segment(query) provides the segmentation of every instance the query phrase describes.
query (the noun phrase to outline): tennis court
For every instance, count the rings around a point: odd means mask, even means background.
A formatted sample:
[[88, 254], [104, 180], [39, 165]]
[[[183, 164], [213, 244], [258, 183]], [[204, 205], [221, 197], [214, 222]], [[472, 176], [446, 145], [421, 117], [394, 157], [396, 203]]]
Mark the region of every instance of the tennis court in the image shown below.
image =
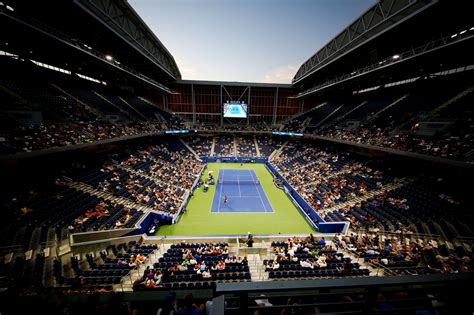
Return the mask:
[[[228, 162], [224, 163], [208, 163], [206, 171], [202, 176], [203, 182], [208, 176], [208, 172], [213, 171], [216, 185], [210, 185], [208, 191], [204, 193], [203, 186], [195, 190], [186, 208], [186, 212], [182, 215], [177, 224], [162, 226], [155, 235], [166, 236], [200, 236], [246, 234], [250, 231], [253, 234], [307, 234], [314, 231], [296, 208], [286, 193], [274, 185], [273, 177], [263, 163], [254, 163], [244, 164]], [[251, 169], [258, 176], [259, 184], [271, 204], [272, 212], [223, 212], [219, 213], [210, 211], [215, 195], [221, 196], [221, 192], [216, 192], [218, 183], [217, 177], [220, 172], [224, 171], [227, 178], [228, 170], [245, 170], [247, 175]], [[216, 204], [220, 201], [218, 197]], [[235, 202], [229, 198], [230, 202]], [[259, 209], [263, 208], [260, 204]]]
[[[226, 212], [265, 213], [271, 213], [273, 210], [254, 170], [246, 169], [220, 169], [217, 177], [216, 188], [211, 208], [211, 212], [218, 213]], [[227, 196], [227, 203], [224, 203], [224, 196]]]

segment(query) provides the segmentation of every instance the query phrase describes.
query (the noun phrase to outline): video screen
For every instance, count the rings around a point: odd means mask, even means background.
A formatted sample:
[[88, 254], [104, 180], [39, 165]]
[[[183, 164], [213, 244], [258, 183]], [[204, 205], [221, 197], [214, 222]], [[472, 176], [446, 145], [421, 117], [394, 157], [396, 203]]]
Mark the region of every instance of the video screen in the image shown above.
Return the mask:
[[227, 102], [223, 104], [223, 117], [228, 118], [247, 118], [247, 104], [242, 101], [227, 101]]

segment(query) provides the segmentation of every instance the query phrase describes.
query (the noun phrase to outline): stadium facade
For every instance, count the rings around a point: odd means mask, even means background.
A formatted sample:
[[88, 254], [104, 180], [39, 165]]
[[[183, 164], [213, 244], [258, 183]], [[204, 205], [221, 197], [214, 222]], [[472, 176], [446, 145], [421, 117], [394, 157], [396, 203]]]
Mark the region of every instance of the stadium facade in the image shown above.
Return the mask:
[[[202, 300], [212, 300], [215, 314], [249, 314], [256, 310], [267, 311], [376, 313], [383, 309], [382, 297], [393, 311], [471, 311], [469, 284], [472, 278], [472, 219], [466, 199], [469, 188], [459, 183], [472, 181], [472, 138], [471, 114], [474, 28], [468, 2], [393, 0], [379, 0], [301, 65], [290, 84], [184, 80], [172, 55], [126, 0], [79, 0], [54, 2], [0, 1], [0, 66], [0, 96], [5, 104], [1, 111], [2, 150], [0, 157], [2, 173], [12, 188], [1, 197], [7, 220], [0, 226], [5, 236], [1, 246], [4, 297], [12, 300], [0, 307], [0, 312], [12, 315], [25, 299], [21, 312], [36, 308], [42, 289], [51, 290], [52, 297], [71, 291], [65, 302], [81, 311], [94, 311], [80, 306], [90, 292], [106, 292], [133, 305], [142, 300], [148, 313], [172, 291], [178, 291], [180, 300], [189, 291]], [[254, 220], [272, 232], [277, 224], [288, 225], [289, 234], [255, 233], [256, 247], [249, 248], [247, 233], [222, 233], [240, 225], [243, 230], [252, 228], [252, 222], [222, 213], [223, 220], [198, 221], [226, 206], [208, 196], [225, 186], [202, 192], [199, 187], [209, 179], [205, 163], [224, 169], [252, 165], [252, 187], [240, 186], [238, 175], [233, 192], [253, 207], [245, 198], [272, 205], [278, 214], [262, 213]], [[387, 258], [365, 244], [364, 252], [357, 251], [360, 241], [349, 234], [353, 233], [369, 243], [387, 241], [387, 248], [401, 240], [416, 251], [403, 261], [380, 262]], [[199, 260], [214, 267], [205, 278], [188, 270], [181, 275], [170, 271], [185, 255], [203, 247]], [[212, 223], [206, 233], [184, 234], [176, 226], [188, 226]], [[296, 230], [313, 231], [321, 244], [300, 235], [296, 247], [290, 239]], [[147, 293], [149, 268], [163, 281]], [[110, 304], [113, 311], [120, 307], [101, 294], [96, 305]], [[438, 257], [459, 257], [448, 270]], [[284, 247], [297, 260], [280, 263]], [[301, 300], [300, 306], [285, 307], [288, 297]], [[232, 260], [231, 254], [247, 257], [248, 261]], [[225, 261], [228, 266], [218, 270], [217, 260]], [[441, 264], [445, 270], [431, 267], [429, 262]], [[47, 302], [50, 308], [58, 307], [52, 298]], [[241, 196], [244, 187], [250, 195]], [[274, 268], [274, 262], [287, 266]], [[263, 293], [269, 299], [256, 299]], [[140, 255], [145, 263], [134, 260]]]

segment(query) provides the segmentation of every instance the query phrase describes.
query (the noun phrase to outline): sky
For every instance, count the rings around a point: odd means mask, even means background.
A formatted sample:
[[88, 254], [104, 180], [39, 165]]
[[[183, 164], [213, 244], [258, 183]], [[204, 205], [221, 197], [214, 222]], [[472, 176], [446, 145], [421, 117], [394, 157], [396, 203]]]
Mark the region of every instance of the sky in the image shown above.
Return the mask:
[[275, 83], [290, 83], [298, 68], [317, 51], [374, 4], [377, 0], [129, 0], [129, 2], [173, 56], [180, 70], [183, 79], [196, 80], [254, 82]]

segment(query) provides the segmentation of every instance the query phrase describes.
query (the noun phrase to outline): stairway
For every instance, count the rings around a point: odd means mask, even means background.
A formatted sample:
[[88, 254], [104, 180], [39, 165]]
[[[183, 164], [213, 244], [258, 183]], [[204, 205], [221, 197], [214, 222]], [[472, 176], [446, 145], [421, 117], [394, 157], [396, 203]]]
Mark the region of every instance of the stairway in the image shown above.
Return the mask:
[[134, 111], [141, 117], [146, 120], [148, 120], [148, 117], [142, 113], [137, 109], [135, 108], [124, 99], [123, 98], [119, 96], [118, 98], [125, 104]]
[[[141, 205], [137, 204], [130, 200], [122, 197], [118, 197], [108, 192], [100, 191], [86, 184], [79, 182], [69, 181], [65, 181], [66, 185], [77, 190], [89, 193], [89, 194], [94, 195], [100, 198], [104, 198], [104, 199], [113, 201], [119, 204], [122, 204], [130, 208], [135, 208], [144, 212], [145, 213], [152, 211], [159, 212], [150, 207], [145, 205]], [[165, 215], [165, 213], [161, 213]]]
[[384, 276], [384, 270], [381, 268], [377, 268], [374, 266], [368, 263], [362, 258], [357, 256], [352, 252], [350, 250], [340, 249], [338, 249], [344, 253], [344, 257], [350, 257], [351, 261], [359, 263], [360, 269], [367, 269], [370, 271], [369, 275], [372, 276]]
[[238, 156], [238, 151], [237, 146], [238, 148], [238, 142], [237, 137], [234, 136], [233, 141], [233, 156]]
[[259, 273], [262, 263], [260, 259], [260, 255], [256, 254], [251, 254], [247, 255], [249, 270], [249, 271], [251, 275], [251, 281], [253, 282], [258, 281], [262, 281], [260, 276]]
[[297, 130], [297, 132], [303, 132], [305, 131], [307, 126], [309, 126], [310, 123], [312, 119], [311, 117], [307, 117], [302, 123], [301, 125], [301, 129]]
[[[96, 96], [100, 98], [104, 101], [108, 103], [114, 107], [120, 110], [120, 112], [124, 114], [130, 118], [131, 117], [130, 113], [126, 111], [122, 108], [116, 104], [112, 102], [104, 96], [97, 92], [92, 90], [92, 91]], [[137, 111], [133, 108], [132, 108], [135, 113]], [[141, 115], [140, 113], [137, 114]]]
[[192, 153], [197, 160], [200, 160], [200, 158], [194, 149], [191, 149], [193, 148], [181, 138], [179, 138], [179, 139], [184, 146]]
[[460, 99], [464, 97], [468, 94], [473, 92], [474, 90], [474, 86], [472, 86], [456, 95], [437, 107], [429, 112], [424, 114], [418, 115], [415, 116], [399, 126], [399, 127], [395, 129], [390, 133], [395, 134], [401, 130], [403, 130], [412, 125], [416, 122], [421, 121], [426, 121], [428, 120], [442, 110], [447, 107], [456, 102]]
[[[148, 103], [150, 105], [160, 109], [160, 110], [169, 114], [170, 115], [174, 115], [173, 112], [166, 108], [160, 106], [147, 99], [143, 97], [139, 96], [138, 98], [144, 102]], [[166, 119], [163, 117], [161, 113], [159, 113], [159, 117], [163, 120], [162, 121], [166, 123]], [[156, 113], [155, 114], [156, 116]]]
[[153, 177], [144, 172], [140, 172], [139, 170], [136, 170], [129, 166], [124, 166], [126, 165], [118, 164], [117, 167], [125, 170], [130, 173], [141, 176], [149, 180], [155, 181], [157, 179]]
[[28, 101], [19, 95], [12, 91], [6, 87], [0, 84], [0, 90], [7, 94], [8, 94], [14, 98], [16, 98], [20, 103], [24, 104], [28, 104]]
[[341, 105], [338, 107], [333, 111], [326, 116], [313, 126], [316, 129], [318, 127], [339, 111], [342, 107], [344, 105]]
[[333, 121], [329, 124], [324, 127], [330, 127], [344, 120], [345, 116], [346, 117], [366, 104], [367, 104], [367, 101], [364, 101], [349, 111], [347, 112], [343, 115], [338, 117]]
[[[342, 175], [348, 173], [350, 173], [352, 171], [349, 167], [348, 169], [344, 169], [334, 173], [332, 173], [326, 177], [321, 177], [320, 179], [321, 181], [325, 181], [332, 177], [339, 176], [337, 175]], [[303, 185], [303, 187], [306, 187], [311, 185], [315, 182], [310, 182], [308, 183]], [[311, 163], [307, 165], [311, 165], [315, 163]]]
[[282, 124], [282, 128], [284, 127], [283, 125], [290, 121], [302, 116], [310, 112], [320, 108], [328, 104], [326, 103], [328, 102], [324, 102], [313, 107], [306, 111], [303, 111], [299, 113], [289, 117], [285, 119], [280, 122]]
[[406, 94], [386, 106], [368, 118], [364, 123], [370, 122], [371, 121], [375, 119], [382, 113], [392, 107], [396, 105], [406, 99], [406, 98], [410, 95]]
[[355, 198], [342, 203], [337, 204], [333, 206], [326, 208], [325, 208], [320, 209], [326, 213], [343, 208], [347, 207], [351, 207], [355, 205], [356, 204], [374, 197], [384, 192], [388, 192], [396, 189], [399, 188], [407, 183], [407, 181], [403, 180], [399, 180], [401, 181], [396, 181], [384, 186], [380, 189], [371, 191], [362, 196], [359, 196]]
[[216, 139], [213, 135], [212, 140], [212, 142], [210, 156], [214, 156], [216, 143]]
[[122, 278], [122, 284], [118, 285], [125, 291], [133, 291], [133, 282], [142, 277], [147, 267], [153, 268], [154, 263], [158, 262], [159, 258], [163, 256], [163, 255], [171, 246], [171, 244], [164, 244], [159, 246], [156, 250], [150, 253], [145, 263], [141, 264], [139, 268], [130, 271], [128, 275]]
[[283, 143], [281, 147], [274, 150], [270, 155], [268, 159], [270, 161], [272, 161], [274, 159], [278, 158], [278, 157], [281, 153], [283, 149], [289, 142], [290, 141], [287, 141]]
[[64, 90], [60, 87], [58, 85], [54, 84], [51, 83], [50, 85], [65, 95], [66, 95], [75, 100], [79, 103], [86, 107], [89, 111], [97, 116], [102, 116], [102, 113], [98, 110], [96, 108], [92, 107], [85, 103], [81, 100]]
[[258, 144], [256, 136], [254, 134], [253, 139], [254, 144], [256, 151], [257, 157], [261, 157], [261, 155]]

